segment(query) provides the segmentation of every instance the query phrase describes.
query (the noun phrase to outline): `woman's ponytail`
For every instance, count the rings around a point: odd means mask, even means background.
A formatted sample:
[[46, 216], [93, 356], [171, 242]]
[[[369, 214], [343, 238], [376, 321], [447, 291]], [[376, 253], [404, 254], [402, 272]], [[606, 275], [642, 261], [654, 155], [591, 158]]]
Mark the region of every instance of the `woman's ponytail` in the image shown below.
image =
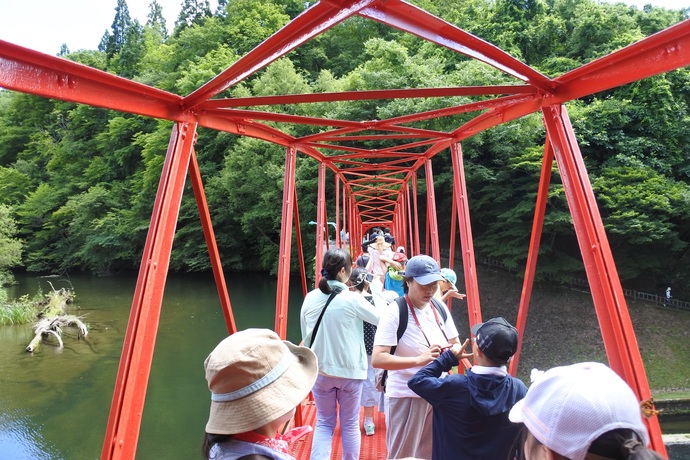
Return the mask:
[[329, 294], [332, 292], [328, 282], [330, 280], [338, 280], [337, 276], [341, 269], [345, 268], [349, 277], [349, 271], [352, 265], [352, 260], [349, 253], [339, 248], [335, 248], [327, 251], [324, 255], [322, 263], [321, 278], [318, 284], [319, 289], [325, 294]]

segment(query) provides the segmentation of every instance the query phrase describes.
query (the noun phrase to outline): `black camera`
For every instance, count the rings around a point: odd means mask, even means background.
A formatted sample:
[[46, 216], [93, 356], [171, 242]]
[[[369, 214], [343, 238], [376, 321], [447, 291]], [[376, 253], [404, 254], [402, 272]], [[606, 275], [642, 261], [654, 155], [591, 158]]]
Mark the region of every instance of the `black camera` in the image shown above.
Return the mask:
[[374, 275], [370, 273], [367, 273], [365, 279], [367, 282], [371, 283], [373, 280]]

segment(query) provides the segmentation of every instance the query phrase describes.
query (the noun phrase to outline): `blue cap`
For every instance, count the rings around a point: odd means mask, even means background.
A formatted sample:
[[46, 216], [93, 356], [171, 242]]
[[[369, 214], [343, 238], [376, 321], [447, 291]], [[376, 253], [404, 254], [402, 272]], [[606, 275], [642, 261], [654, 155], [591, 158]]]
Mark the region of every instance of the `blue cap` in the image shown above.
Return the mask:
[[411, 258], [408, 261], [403, 274], [404, 277], [412, 278], [421, 285], [425, 285], [445, 279], [441, 276], [439, 267], [436, 261], [428, 255], [419, 255]]

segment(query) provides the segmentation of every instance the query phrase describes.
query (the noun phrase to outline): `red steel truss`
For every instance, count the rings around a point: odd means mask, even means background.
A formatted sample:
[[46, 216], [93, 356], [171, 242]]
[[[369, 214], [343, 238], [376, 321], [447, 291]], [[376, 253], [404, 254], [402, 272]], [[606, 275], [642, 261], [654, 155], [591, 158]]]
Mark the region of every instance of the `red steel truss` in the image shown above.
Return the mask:
[[[286, 337], [290, 257], [294, 227], [303, 291], [308, 290], [294, 178], [296, 156], [301, 153], [319, 162], [316, 263], [318, 274], [327, 234], [326, 172], [333, 174], [336, 186], [336, 222], [349, 232], [353, 256], [365, 230], [374, 226], [389, 226], [411, 253], [422, 253], [418, 207], [418, 181], [423, 177], [426, 188], [425, 251], [440, 260], [431, 157], [449, 150], [452, 159], [454, 180], [451, 235], [459, 229], [470, 324], [482, 320], [461, 147], [461, 141], [483, 130], [541, 110], [543, 114], [547, 137], [517, 326], [522, 336], [527, 316], [552, 165], [556, 159], [570, 207], [610, 365], [631, 385], [640, 400], [650, 399], [650, 390], [615, 266], [587, 172], [563, 103], [690, 64], [690, 21], [685, 21], [552, 80], [487, 42], [403, 0], [321, 0], [196, 91], [186, 96], [176, 95], [79, 64], [0, 41], [0, 86], [9, 90], [175, 121], [155, 202], [124, 343], [102, 453], [102, 459], [134, 459], [173, 240], [185, 178], [191, 178], [228, 330], [233, 334], [235, 326], [195, 152], [197, 126], [265, 140], [285, 147], [286, 152], [275, 330]], [[415, 88], [235, 98], [222, 98], [222, 93], [318, 35], [355, 15], [385, 24], [494, 67], [514, 79], [514, 85], [469, 87]], [[381, 120], [344, 120], [297, 116], [276, 111], [280, 105], [408, 98], [435, 98], [452, 96], [474, 98], [473, 102]], [[415, 127], [416, 122], [459, 114], [470, 114], [474, 117], [449, 133]], [[648, 419], [652, 448], [665, 455], [657, 417]], [[278, 128], [282, 124], [311, 126], [312, 134], [295, 138]], [[380, 142], [387, 147], [375, 149], [360, 148], [361, 141]], [[519, 359], [519, 351], [510, 368], [515, 373]], [[455, 246], [455, 237], [451, 238], [451, 265]], [[273, 111], [259, 110], [258, 106], [269, 106]], [[336, 245], [343, 245], [336, 231]]]

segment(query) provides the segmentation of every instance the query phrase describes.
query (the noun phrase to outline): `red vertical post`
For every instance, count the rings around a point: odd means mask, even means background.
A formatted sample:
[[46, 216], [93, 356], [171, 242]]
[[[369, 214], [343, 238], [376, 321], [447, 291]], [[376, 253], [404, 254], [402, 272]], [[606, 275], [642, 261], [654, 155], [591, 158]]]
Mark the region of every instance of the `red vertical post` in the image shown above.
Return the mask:
[[519, 337], [518, 348], [511, 361], [510, 366], [510, 371], [511, 375], [515, 376], [518, 369], [526, 322], [533, 285], [541, 239], [544, 219], [554, 158], [553, 151], [549, 138], [547, 136], [544, 152], [540, 176], [540, 180], [536, 202], [529, 248], [521, 297], [516, 323]]
[[136, 450], [148, 381], [150, 372], [171, 251], [183, 191], [193, 145], [196, 140], [196, 123], [179, 122], [174, 125], [161, 176], [142, 258], [119, 366], [101, 457], [103, 459], [135, 459]]
[[286, 340], [289, 291], [290, 265], [293, 220], [294, 212], [295, 182], [296, 151], [294, 147], [288, 147], [286, 150], [281, 228], [281, 235], [279, 252], [277, 288], [276, 299], [276, 310], [275, 331], [283, 340]]
[[431, 255], [440, 265], [440, 251], [436, 205], [432, 166], [431, 160], [426, 160], [425, 167], [426, 173], [427, 195], [427, 204], [428, 228], [430, 232], [431, 251]]
[[414, 233], [413, 229], [414, 221], [417, 217], [412, 212], [412, 203], [410, 190], [410, 186], [409, 182], [405, 182], [405, 198], [407, 217], [407, 227], [406, 229], [409, 236], [407, 241], [406, 248], [408, 252], [408, 258], [411, 257], [414, 252], [413, 246], [414, 242]]
[[[580, 150], [564, 105], [556, 105], [544, 108], [544, 118], [564, 187], [585, 267], [610, 366], [631, 386], [640, 400], [649, 400], [651, 395], [643, 363], [622, 289], [603, 224]], [[650, 434], [652, 448], [662, 454], [666, 455], [658, 419], [656, 415], [646, 420]]]
[[343, 241], [343, 245], [347, 246], [351, 255], [354, 261], [354, 255], [352, 251], [352, 246], [349, 242], [350, 228], [350, 223], [348, 215], [348, 211], [349, 207], [348, 205], [347, 198], [348, 192], [344, 182], [343, 184], [342, 193], [342, 227], [344, 230], [345, 241]]
[[414, 246], [413, 251], [413, 255], [417, 255], [421, 254], [420, 242], [419, 233], [419, 216], [417, 198], [417, 182], [416, 171], [412, 175], [412, 182], [413, 188], [412, 192], [413, 204], [413, 215], [414, 227], [413, 244]]
[[451, 145], [451, 155], [454, 173], [454, 180], [453, 191], [457, 210], [460, 232], [463, 261], [463, 270], [465, 280], [469, 322], [469, 326], [482, 322], [478, 283], [475, 260], [466, 185], [461, 147], [457, 142]]
[[225, 319], [229, 334], [232, 334], [237, 331], [236, 326], [221, 262], [206, 198], [196, 155], [193, 149], [191, 156], [189, 172], [197, 205], [200, 215], [203, 231], [209, 254], [215, 281]]
[[[454, 192], [452, 196], [451, 217], [451, 224], [450, 231], [449, 248], [448, 267], [454, 270], [455, 242], [456, 237], [457, 221], [457, 197]], [[446, 302], [449, 309], [452, 309], [452, 302], [453, 298], [449, 297]]]
[[[297, 250], [299, 265], [301, 283], [303, 295], [305, 297], [308, 291], [305, 265], [302, 240], [301, 235], [301, 227], [299, 215], [297, 194], [295, 186], [292, 186], [293, 200], [293, 206], [294, 224]], [[295, 426], [301, 426], [304, 424], [303, 415], [303, 405], [301, 404], [296, 407], [294, 418]], [[290, 263], [287, 264], [288, 278], [289, 278]], [[281, 243], [283, 234], [282, 227], [281, 229]], [[286, 156], [286, 170], [288, 160]], [[295, 153], [295, 165], [296, 163], [296, 151]]]
[[341, 226], [340, 223], [340, 178], [336, 173], [334, 180], [335, 184], [335, 222], [336, 226], [335, 233], [335, 248], [342, 248], [344, 241], [341, 242], [340, 233]]
[[303, 294], [305, 297], [308, 291], [303, 246], [301, 234], [301, 227], [299, 215], [297, 194], [295, 186], [293, 187], [294, 207], [294, 224], [295, 228], [297, 252], [298, 256], [302, 288]]
[[315, 280], [319, 279], [321, 275], [322, 263], [324, 252], [324, 235], [326, 223], [325, 183], [326, 169], [325, 164], [319, 163], [318, 175], [317, 208], [316, 242]]

